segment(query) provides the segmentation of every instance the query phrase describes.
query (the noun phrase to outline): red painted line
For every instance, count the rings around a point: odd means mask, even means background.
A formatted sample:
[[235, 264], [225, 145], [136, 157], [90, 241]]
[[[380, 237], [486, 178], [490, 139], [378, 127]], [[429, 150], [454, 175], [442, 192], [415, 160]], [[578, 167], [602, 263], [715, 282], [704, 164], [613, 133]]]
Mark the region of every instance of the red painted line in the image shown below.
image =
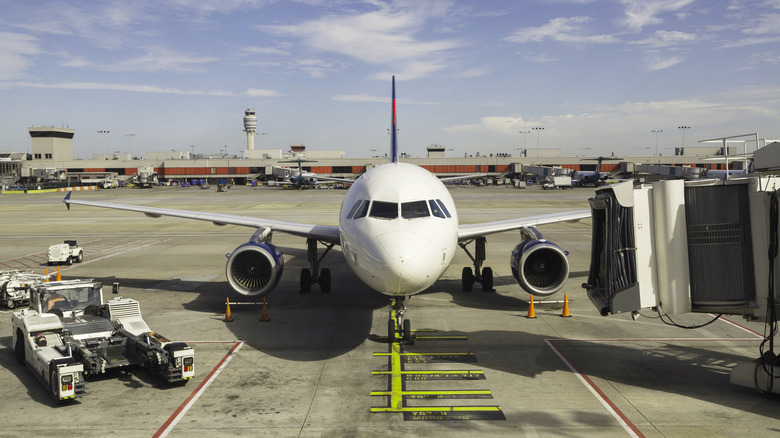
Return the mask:
[[743, 326], [728, 319], [723, 317], [719, 318], [725, 322], [729, 324], [737, 327], [747, 332], [755, 335], [763, 339], [764, 335], [753, 330]]
[[223, 341], [212, 342], [207, 343], [215, 343], [236, 342], [230, 350], [220, 361], [197, 387], [174, 412], [153, 436], [153, 438], [161, 438], [166, 436], [175, 426], [181, 418], [202, 393], [213, 381], [219, 373], [233, 356], [238, 349], [244, 344], [243, 341]]
[[587, 384], [589, 388], [613, 415], [618, 421], [632, 436], [639, 437], [645, 437], [642, 433], [612, 401], [600, 389], [587, 375], [583, 373], [565, 353], [555, 344], [555, 340], [546, 339], [545, 341], [551, 346], [558, 355], [566, 364], [581, 380]]

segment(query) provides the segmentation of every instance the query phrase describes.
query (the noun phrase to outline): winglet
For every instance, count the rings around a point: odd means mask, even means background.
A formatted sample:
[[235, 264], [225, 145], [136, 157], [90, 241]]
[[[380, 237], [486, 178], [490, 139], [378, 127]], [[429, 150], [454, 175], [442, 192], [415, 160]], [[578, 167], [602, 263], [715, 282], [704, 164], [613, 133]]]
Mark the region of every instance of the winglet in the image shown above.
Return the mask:
[[391, 133], [391, 162], [398, 162], [398, 155], [397, 132], [396, 102], [395, 89], [395, 75], [392, 78], [392, 117], [390, 133]]
[[72, 195], [72, 191], [69, 191], [63, 200], [63, 201], [66, 205], [68, 210], [70, 209], [70, 202], [69, 204], [71, 193]]

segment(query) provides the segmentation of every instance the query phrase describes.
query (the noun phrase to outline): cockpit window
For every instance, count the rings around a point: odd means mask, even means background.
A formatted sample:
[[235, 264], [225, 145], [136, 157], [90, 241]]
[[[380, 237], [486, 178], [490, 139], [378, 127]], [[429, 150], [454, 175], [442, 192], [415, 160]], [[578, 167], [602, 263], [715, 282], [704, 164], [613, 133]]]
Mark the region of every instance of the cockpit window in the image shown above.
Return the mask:
[[406, 202], [401, 204], [401, 210], [402, 218], [407, 219], [411, 219], [425, 217], [431, 216], [430, 215], [426, 201], [414, 201], [412, 202]]
[[370, 215], [371, 217], [387, 219], [396, 219], [398, 216], [398, 204], [393, 202], [373, 201], [371, 205]]
[[353, 206], [347, 216], [348, 219], [352, 219], [354, 214], [355, 214], [361, 205], [364, 201], [362, 200], [358, 200]]
[[428, 202], [430, 206], [433, 216], [441, 218], [446, 218], [445, 214], [443, 213], [441, 209], [438, 205], [435, 200], [429, 200]]
[[354, 219], [362, 218], [366, 216], [368, 212], [369, 207], [369, 203], [370, 204], [368, 200], [364, 200], [363, 204], [362, 205], [355, 214], [353, 218]]
[[436, 200], [438, 204], [441, 208], [443, 212], [446, 216], [447, 218], [451, 218], [451, 215], [448, 210], [444, 204], [440, 199], [436, 199]]

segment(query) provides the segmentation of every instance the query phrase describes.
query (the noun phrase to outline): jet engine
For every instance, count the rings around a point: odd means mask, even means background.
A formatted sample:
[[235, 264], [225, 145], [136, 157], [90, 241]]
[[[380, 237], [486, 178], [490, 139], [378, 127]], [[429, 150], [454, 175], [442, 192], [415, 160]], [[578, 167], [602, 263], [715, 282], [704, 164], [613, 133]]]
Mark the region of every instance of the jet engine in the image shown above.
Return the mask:
[[277, 285], [282, 275], [284, 263], [282, 254], [277, 247], [268, 240], [263, 240], [270, 237], [270, 229], [261, 229], [254, 235], [250, 241], [237, 247], [233, 252], [226, 255], [228, 259], [226, 266], [226, 276], [232, 288], [240, 294], [248, 296], [265, 296]]
[[540, 297], [547, 297], [560, 290], [568, 279], [569, 266], [567, 257], [568, 253], [553, 243], [545, 240], [541, 233], [532, 227], [522, 229], [524, 240], [515, 247], [510, 256], [510, 263], [513, 276], [521, 287], [530, 294]]

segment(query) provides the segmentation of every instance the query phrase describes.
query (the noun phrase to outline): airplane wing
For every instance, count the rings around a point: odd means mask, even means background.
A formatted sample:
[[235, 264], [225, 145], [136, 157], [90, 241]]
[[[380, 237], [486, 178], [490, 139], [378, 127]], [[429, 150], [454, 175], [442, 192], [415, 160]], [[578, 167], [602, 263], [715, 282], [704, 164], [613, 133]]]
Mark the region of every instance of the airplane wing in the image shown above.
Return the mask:
[[442, 182], [455, 181], [460, 180], [477, 178], [481, 177], [485, 177], [488, 175], [484, 173], [479, 173], [481, 174], [473, 174], [458, 176], [441, 177], [438, 179]]
[[335, 226], [308, 224], [226, 214], [210, 213], [132, 205], [70, 199], [72, 192], [68, 192], [63, 201], [69, 208], [73, 204], [138, 212], [150, 217], [157, 218], [164, 216], [168, 216], [212, 222], [216, 225], [236, 225], [254, 228], [268, 228], [272, 230], [307, 238], [312, 238], [329, 243], [340, 244], [339, 227]]
[[591, 217], [591, 210], [574, 211], [533, 216], [499, 221], [471, 224], [460, 225], [458, 232], [458, 240], [462, 241], [471, 239], [489, 234], [497, 233], [531, 226], [535, 226], [559, 222], [571, 222], [589, 218]]

